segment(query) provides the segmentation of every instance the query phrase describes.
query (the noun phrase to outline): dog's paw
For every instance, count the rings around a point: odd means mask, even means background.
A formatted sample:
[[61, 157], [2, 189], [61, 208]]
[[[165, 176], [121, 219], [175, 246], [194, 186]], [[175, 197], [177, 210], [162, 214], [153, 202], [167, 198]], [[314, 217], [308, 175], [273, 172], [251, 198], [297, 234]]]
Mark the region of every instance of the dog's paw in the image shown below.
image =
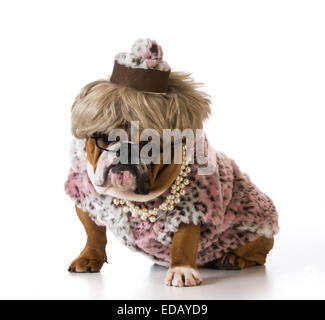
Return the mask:
[[69, 267], [68, 271], [70, 272], [83, 273], [87, 272], [88, 273], [92, 273], [99, 272], [103, 265], [106, 260], [107, 260], [105, 252], [99, 250], [94, 248], [86, 247], [76, 259], [72, 261], [72, 262]]
[[165, 284], [171, 286], [181, 287], [186, 286], [194, 286], [199, 285], [202, 281], [200, 274], [197, 270], [187, 266], [181, 266], [177, 267], [169, 268], [165, 280]]

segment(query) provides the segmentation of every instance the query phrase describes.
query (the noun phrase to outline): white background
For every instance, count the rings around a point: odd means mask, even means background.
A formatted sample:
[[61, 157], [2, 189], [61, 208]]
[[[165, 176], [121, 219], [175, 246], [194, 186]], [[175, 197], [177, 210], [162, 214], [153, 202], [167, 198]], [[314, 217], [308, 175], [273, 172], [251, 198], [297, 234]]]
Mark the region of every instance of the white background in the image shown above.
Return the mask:
[[[324, 207], [325, 177], [324, 125], [325, 115], [325, 1], [260, 1], [82, 1], [13, 1], [0, 1], [0, 96], [1, 164], [0, 186], [1, 204], [0, 237], [0, 298], [59, 299], [73, 298], [90, 299], [276, 299], [325, 298], [325, 211]], [[85, 234], [75, 214], [72, 201], [64, 194], [63, 187], [69, 167], [70, 107], [82, 85], [99, 78], [107, 78], [112, 69], [114, 54], [128, 50], [138, 37], [151, 37], [162, 45], [166, 59], [173, 69], [191, 72], [196, 81], [205, 83], [205, 90], [211, 95], [213, 113], [205, 128], [214, 147], [232, 157], [262, 190], [273, 198], [279, 212], [281, 230], [265, 267], [255, 268], [239, 272], [202, 271], [203, 285], [196, 288], [170, 288], [163, 285], [165, 269], [155, 266], [143, 256], [129, 251], [110, 235], [107, 250], [109, 261], [100, 274], [68, 274], [68, 264], [79, 254], [85, 243]]]

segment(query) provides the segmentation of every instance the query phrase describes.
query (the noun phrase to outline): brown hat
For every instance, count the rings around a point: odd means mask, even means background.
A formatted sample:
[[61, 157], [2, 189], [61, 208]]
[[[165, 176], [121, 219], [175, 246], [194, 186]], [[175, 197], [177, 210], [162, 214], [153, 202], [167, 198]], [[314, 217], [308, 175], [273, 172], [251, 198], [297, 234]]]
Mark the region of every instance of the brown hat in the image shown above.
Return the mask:
[[163, 53], [161, 48], [156, 41], [148, 39], [144, 40], [139, 38], [133, 45], [130, 53], [123, 52], [116, 55], [115, 58], [114, 68], [111, 76], [110, 81], [117, 84], [126, 86], [141, 91], [156, 93], [166, 93], [168, 90], [168, 82], [170, 71], [169, 65], [162, 59]]

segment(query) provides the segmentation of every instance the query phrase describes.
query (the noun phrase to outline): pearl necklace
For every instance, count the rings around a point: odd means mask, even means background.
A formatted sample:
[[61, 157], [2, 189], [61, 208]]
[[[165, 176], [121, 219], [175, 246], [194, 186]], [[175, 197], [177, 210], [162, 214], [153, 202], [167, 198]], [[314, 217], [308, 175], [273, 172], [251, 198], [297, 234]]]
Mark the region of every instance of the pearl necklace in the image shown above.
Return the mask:
[[183, 145], [182, 150], [182, 164], [181, 169], [173, 184], [171, 186], [171, 193], [166, 198], [166, 200], [161, 203], [158, 208], [154, 208], [149, 210], [146, 208], [141, 208], [133, 203], [132, 201], [122, 199], [114, 198], [113, 202], [115, 206], [122, 205], [122, 209], [125, 214], [131, 211], [132, 217], [136, 217], [140, 216], [142, 220], [147, 220], [148, 218], [150, 222], [153, 223], [157, 220], [159, 211], [165, 212], [174, 210], [174, 204], [179, 204], [181, 196], [185, 195], [185, 186], [189, 184], [189, 180], [185, 177], [192, 171], [188, 164], [189, 160], [186, 160], [186, 147], [187, 146]]

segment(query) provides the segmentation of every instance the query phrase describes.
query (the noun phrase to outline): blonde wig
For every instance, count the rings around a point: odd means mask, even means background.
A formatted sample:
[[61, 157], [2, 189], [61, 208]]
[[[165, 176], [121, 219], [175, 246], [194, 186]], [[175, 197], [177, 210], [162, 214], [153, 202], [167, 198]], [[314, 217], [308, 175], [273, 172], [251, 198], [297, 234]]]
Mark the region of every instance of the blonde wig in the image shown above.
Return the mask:
[[201, 85], [194, 82], [189, 74], [178, 72], [171, 72], [168, 87], [168, 92], [165, 94], [153, 94], [135, 90], [131, 88], [118, 85], [113, 83], [108, 80], [100, 80], [89, 83], [83, 88], [73, 103], [71, 121], [73, 135], [78, 138], [86, 138], [95, 133], [107, 133], [111, 130], [117, 128], [126, 128], [131, 121], [139, 121], [140, 129], [151, 128], [157, 130], [161, 135], [163, 129], [201, 129], [203, 122], [210, 114], [210, 100], [208, 95], [201, 91], [197, 90]]

